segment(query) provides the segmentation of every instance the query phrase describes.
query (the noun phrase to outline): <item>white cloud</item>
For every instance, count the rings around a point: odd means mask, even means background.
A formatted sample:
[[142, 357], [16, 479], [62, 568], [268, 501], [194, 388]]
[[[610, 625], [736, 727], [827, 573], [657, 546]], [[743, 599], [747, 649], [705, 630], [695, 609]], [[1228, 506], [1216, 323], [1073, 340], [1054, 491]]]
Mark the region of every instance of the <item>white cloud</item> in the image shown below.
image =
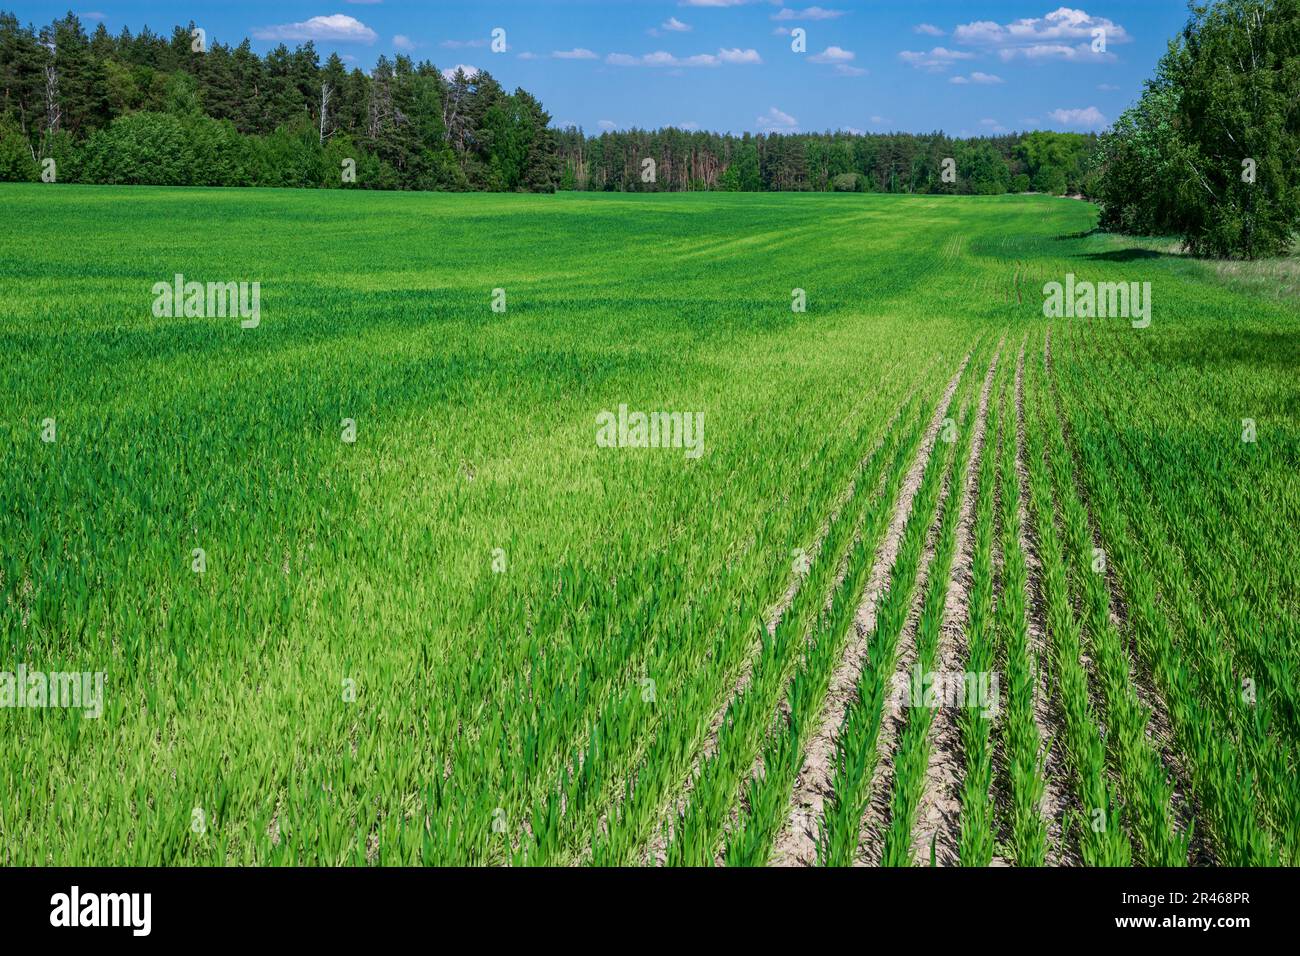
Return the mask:
[[961, 85], [967, 85], [970, 81], [965, 76], [959, 75], [955, 75], [949, 80], [950, 84]]
[[397, 34], [392, 37], [392, 44], [395, 50], [406, 52], [412, 51], [416, 48], [416, 44], [405, 35]]
[[1107, 118], [1093, 105], [1086, 108], [1062, 109], [1051, 110], [1047, 115], [1059, 125], [1088, 129], [1097, 129], [1105, 126], [1108, 122]]
[[1019, 19], [1004, 25], [993, 21], [983, 20], [957, 26], [953, 33], [954, 40], [964, 45], [984, 47], [1006, 61], [1021, 57], [1032, 60], [1057, 59], [1080, 61], [1096, 61], [1113, 59], [1113, 54], [1093, 51], [1092, 46], [1098, 30], [1102, 32], [1107, 45], [1131, 42], [1132, 38], [1122, 26], [1104, 17], [1092, 16], [1083, 10], [1061, 7], [1041, 17]]
[[952, 50], [942, 47], [934, 47], [930, 52], [901, 51], [898, 55], [900, 60], [917, 68], [923, 68], [934, 71], [946, 70], [954, 63], [960, 60], [974, 59], [974, 54], [969, 52]]
[[375, 32], [353, 17], [341, 14], [334, 14], [327, 16], [317, 16], [304, 21], [278, 25], [252, 30], [253, 37], [260, 40], [315, 41], [345, 41], [373, 43], [377, 36]]
[[803, 20], [826, 20], [838, 18], [846, 11], [824, 8], [817, 6], [812, 6], [801, 10], [797, 10], [789, 8], [783, 8], [773, 15], [771, 19], [781, 21], [798, 19]]
[[936, 37], [945, 35], [943, 30], [929, 23], [924, 23], [916, 25], [913, 29], [915, 33], [923, 35]]
[[671, 17], [661, 25], [661, 29], [672, 32], [688, 32], [692, 30], [691, 26], [679, 20], [675, 17]]
[[728, 7], [744, 5], [755, 0], [681, 0], [681, 4], [685, 6], [696, 7]]
[[977, 84], [990, 85], [1002, 84], [1005, 81], [999, 76], [978, 71], [973, 71], [969, 77], [970, 81]]
[[84, 20], [99, 21], [103, 21], [107, 19], [106, 15], [101, 12], [91, 12], [78, 13], [78, 17]]
[[444, 78], [449, 81], [453, 80], [457, 71], [463, 71], [468, 79], [472, 79], [480, 72], [478, 68], [474, 66], [466, 64], [457, 64], [457, 65], [444, 69], [441, 72]]
[[696, 122], [690, 121], [678, 124], [678, 128], [687, 131], [695, 131], [700, 129], [700, 124]]
[[865, 135], [865, 131], [851, 126], [841, 127], [840, 131], [853, 135]]
[[772, 106], [767, 113], [756, 118], [756, 123], [760, 128], [772, 130], [791, 131], [797, 129], [798, 125], [797, 119], [774, 106]]
[[605, 59], [606, 63], [614, 66], [682, 67], [716, 67], [724, 64], [735, 65], [750, 65], [763, 63], [760, 56], [755, 49], [723, 49], [716, 54], [701, 54], [684, 57], [679, 57], [665, 51], [656, 51], [639, 57], [621, 53], [611, 53]]
[[567, 51], [553, 51], [551, 56], [555, 58], [577, 60], [590, 60], [599, 58], [597, 54], [589, 49], [581, 48], [577, 48]]
[[1094, 52], [1086, 42], [1073, 46], [1062, 44], [1038, 44], [1020, 47], [1008, 47], [997, 50], [997, 54], [1004, 63], [1012, 61], [1018, 57], [1033, 61], [1056, 59], [1075, 61], [1100, 61], [1114, 58], [1113, 54]]
[[719, 50], [719, 58], [723, 63], [740, 65], [761, 64], [762, 60], [757, 51], [751, 48], [742, 50], [738, 48], [728, 49], [724, 48]]
[[845, 50], [837, 46], [829, 46], [821, 53], [808, 57], [809, 61], [815, 63], [843, 63], [851, 61], [855, 58], [855, 54], [851, 51]]
[[518, 59], [525, 60], [534, 60], [538, 58], [537, 54], [529, 51], [518, 53]]
[[470, 48], [483, 47], [487, 45], [487, 41], [483, 39], [476, 39], [467, 41], [451, 40], [445, 40], [439, 46], [449, 49]]
[[997, 134], [1008, 132], [1008, 129], [1001, 124], [997, 119], [985, 118], [979, 121], [981, 126], [985, 127], [991, 132]]
[[613, 130], [617, 128], [617, 125], [614, 121], [606, 119], [602, 119], [598, 121], [598, 127], [603, 130]]

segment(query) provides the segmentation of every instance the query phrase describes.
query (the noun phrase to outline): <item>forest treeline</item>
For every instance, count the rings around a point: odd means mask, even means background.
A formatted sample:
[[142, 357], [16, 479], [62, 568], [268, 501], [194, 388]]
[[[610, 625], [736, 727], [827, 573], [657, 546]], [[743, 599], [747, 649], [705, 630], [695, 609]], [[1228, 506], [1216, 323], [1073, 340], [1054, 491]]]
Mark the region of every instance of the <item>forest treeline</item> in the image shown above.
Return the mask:
[[21, 25], [15, 16], [0, 12], [0, 179], [37, 180], [50, 158], [58, 181], [186, 185], [330, 187], [352, 183], [361, 188], [440, 190], [554, 191], [561, 169], [549, 117], [535, 97], [520, 88], [509, 94], [488, 73], [443, 75], [431, 63], [381, 56], [372, 70], [348, 69], [336, 53], [322, 62], [310, 41], [291, 51], [283, 43], [260, 57], [245, 40], [237, 46], [206, 42], [189, 24], [164, 37], [147, 29], [110, 34], [101, 21], [91, 35], [72, 12], [42, 29]]
[[[941, 134], [768, 134], [735, 136], [672, 129], [585, 134], [579, 129], [554, 130], [540, 101], [520, 88], [509, 94], [488, 72], [445, 74], [426, 61], [381, 56], [373, 70], [348, 69], [336, 53], [322, 61], [310, 41], [291, 50], [282, 44], [260, 57], [249, 45], [199, 44], [192, 23], [165, 36], [150, 31], [109, 33], [101, 21], [90, 34], [72, 12], [44, 27], [24, 26], [11, 14], [0, 14], [0, 180], [38, 180], [48, 158], [59, 182], [356, 187], [386, 189], [540, 191], [560, 189], [639, 191], [731, 190], [736, 191], [840, 190], [851, 191], [1002, 193], [1010, 191], [1088, 192], [1087, 172], [1096, 137], [1050, 131], [959, 140]], [[654, 160], [653, 175], [646, 176], [645, 160]], [[354, 166], [351, 177], [343, 175], [346, 159]]]
[[[965, 139], [949, 137], [941, 132], [918, 135], [906, 133], [724, 134], [678, 130], [608, 132], [592, 138], [574, 128], [556, 134], [562, 161], [561, 188], [585, 190], [658, 191], [720, 190], [729, 191], [828, 191], [994, 194], [1033, 191], [1057, 194], [1088, 194], [1093, 186], [1089, 171], [1098, 140], [1094, 135], [1040, 131]], [[645, 167], [646, 158], [654, 159], [654, 167]]]

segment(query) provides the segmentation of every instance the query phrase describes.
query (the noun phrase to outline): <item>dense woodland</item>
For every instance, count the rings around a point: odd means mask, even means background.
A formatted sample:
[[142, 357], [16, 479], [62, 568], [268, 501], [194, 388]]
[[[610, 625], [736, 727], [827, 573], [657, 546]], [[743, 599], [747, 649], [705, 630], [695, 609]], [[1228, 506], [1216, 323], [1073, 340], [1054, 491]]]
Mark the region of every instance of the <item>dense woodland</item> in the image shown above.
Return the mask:
[[[815, 190], [1000, 193], [1009, 191], [1082, 192], [1095, 139], [1090, 136], [1044, 132], [959, 141], [939, 133], [927, 135], [775, 134], [735, 136], [670, 129], [585, 135], [580, 129], [553, 130], [541, 104], [522, 88], [508, 94], [488, 72], [447, 77], [431, 63], [381, 56], [373, 70], [348, 69], [335, 53], [323, 62], [310, 42], [291, 50], [282, 44], [260, 57], [246, 40], [234, 48], [217, 42], [195, 51], [192, 25], [174, 28], [169, 38], [144, 29], [111, 35], [101, 22], [90, 35], [72, 13], [43, 28], [24, 26], [11, 14], [0, 14], [0, 179], [36, 180], [45, 157], [53, 157], [58, 181], [198, 185], [341, 186], [343, 159], [356, 161], [356, 187], [391, 189], [538, 191], [561, 189], [660, 191], [708, 189], [744, 191]], [[645, 158], [657, 161], [652, 183], [642, 179]], [[944, 182], [941, 164], [946, 157], [954, 160], [952, 182]]]
[[1253, 258], [1283, 254], [1293, 249], [1300, 222], [1300, 0], [1223, 0], [1194, 6], [1186, 27], [1170, 45], [1138, 103], [1122, 115], [1102, 141], [1097, 160], [1097, 194], [1103, 228], [1126, 233], [1180, 235], [1191, 252], [1200, 255]]
[[37, 179], [41, 159], [54, 157], [58, 181], [208, 185], [343, 186], [342, 160], [356, 162], [356, 186], [386, 189], [545, 191], [555, 189], [560, 168], [549, 117], [536, 99], [522, 89], [508, 94], [489, 74], [443, 76], [431, 63], [381, 56], [372, 71], [348, 70], [336, 53], [322, 62], [310, 41], [291, 51], [282, 44], [260, 57], [246, 40], [234, 48], [216, 42], [196, 51], [192, 27], [176, 27], [169, 38], [144, 30], [110, 35], [101, 22], [91, 35], [72, 13], [44, 28], [24, 27], [10, 14], [0, 14], [0, 179]]
[[[1013, 192], [1085, 193], [1088, 189], [1088, 174], [1097, 139], [1091, 135], [1042, 131], [972, 139], [956, 139], [942, 134], [852, 134], [848, 133], [729, 135], [671, 129], [606, 133], [593, 138], [571, 128], [556, 134], [563, 162], [562, 189], [647, 191], [666, 190], [792, 191], [815, 190], [995, 194]], [[655, 158], [655, 182], [643, 182], [642, 165], [645, 157]], [[945, 182], [943, 160], [953, 159], [953, 175]]]

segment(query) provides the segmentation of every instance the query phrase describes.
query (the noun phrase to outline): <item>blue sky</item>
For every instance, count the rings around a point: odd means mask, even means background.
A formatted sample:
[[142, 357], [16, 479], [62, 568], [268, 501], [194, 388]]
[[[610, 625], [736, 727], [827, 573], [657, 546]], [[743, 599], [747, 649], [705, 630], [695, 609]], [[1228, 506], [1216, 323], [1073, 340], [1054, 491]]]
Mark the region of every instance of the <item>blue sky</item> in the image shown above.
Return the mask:
[[[1165, 47], [1187, 19], [1184, 0], [1084, 0], [1075, 7], [1043, 0], [819, 0], [814, 4], [747, 0], [295, 0], [177, 4], [160, 0], [88, 0], [93, 6], [72, 6], [91, 29], [101, 19], [114, 34], [124, 26], [165, 32], [193, 18], [212, 40], [235, 43], [248, 35], [258, 51], [312, 37], [322, 54], [336, 50], [352, 64], [368, 68], [381, 53], [403, 52], [446, 69], [459, 65], [487, 69], [509, 89], [519, 85], [538, 95], [558, 125], [578, 124], [593, 133], [605, 128], [677, 126], [724, 131], [898, 130], [973, 135], [1029, 128], [1086, 130], [1102, 128], [1135, 99]], [[45, 23], [68, 10], [68, 2], [0, 1], [25, 22]], [[492, 30], [504, 29], [505, 51], [493, 51]], [[805, 52], [792, 50], [796, 28], [805, 31]]]

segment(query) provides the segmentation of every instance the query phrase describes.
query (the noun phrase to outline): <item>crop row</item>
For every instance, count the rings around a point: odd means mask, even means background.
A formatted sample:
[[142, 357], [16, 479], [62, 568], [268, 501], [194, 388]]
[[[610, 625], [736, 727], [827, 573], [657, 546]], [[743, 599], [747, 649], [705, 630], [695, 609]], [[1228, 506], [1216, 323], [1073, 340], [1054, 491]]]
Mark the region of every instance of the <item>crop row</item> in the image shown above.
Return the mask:
[[[898, 660], [898, 643], [912, 605], [925, 541], [932, 524], [954, 450], [953, 442], [936, 443], [927, 461], [904, 528], [902, 542], [890, 571], [888, 588], [877, 611], [874, 626], [867, 640], [867, 657], [858, 676], [855, 695], [848, 706], [836, 736], [831, 795], [819, 820], [817, 858], [820, 865], [843, 866], [852, 864], [859, 845], [863, 816], [869, 800], [878, 759], [877, 745], [886, 702]], [[963, 376], [963, 388], [953, 396], [945, 412], [950, 417], [969, 387], [971, 376]]]

